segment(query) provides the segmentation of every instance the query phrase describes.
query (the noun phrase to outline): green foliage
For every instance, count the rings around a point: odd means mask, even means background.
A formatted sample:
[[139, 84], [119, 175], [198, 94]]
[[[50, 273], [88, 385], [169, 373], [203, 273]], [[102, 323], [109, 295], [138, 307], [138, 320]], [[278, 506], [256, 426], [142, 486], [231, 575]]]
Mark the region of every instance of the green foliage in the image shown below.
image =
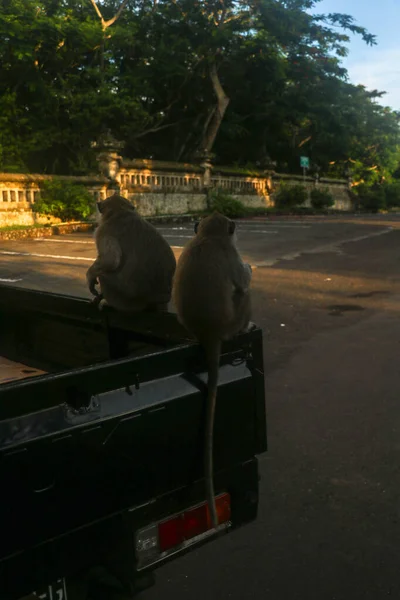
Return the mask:
[[282, 183], [275, 197], [275, 206], [278, 208], [290, 208], [297, 207], [303, 205], [306, 201], [308, 197], [307, 189], [303, 185], [299, 184], [294, 185], [290, 185]]
[[33, 205], [35, 212], [45, 215], [51, 215], [64, 221], [83, 220], [87, 219], [94, 211], [94, 200], [92, 196], [84, 186], [68, 182], [63, 181], [59, 179], [55, 179], [44, 182], [42, 186], [40, 197]]
[[[388, 180], [400, 162], [399, 114], [379, 104], [382, 94], [349, 83], [341, 61], [346, 54], [350, 34], [357, 34], [368, 44], [375, 44], [375, 38], [349, 16], [336, 13], [322, 16], [310, 11], [318, 0], [267, 0], [221, 1], [160, 0], [153, 2], [129, 0], [116, 20], [105, 32], [91, 2], [43, 0], [13, 0], [2, 3], [0, 14], [0, 170], [74, 174], [88, 173], [97, 166], [93, 144], [107, 129], [125, 145], [123, 155], [157, 159], [187, 161], [197, 156], [215, 111], [215, 93], [209, 65], [216, 64], [221, 85], [230, 101], [213, 147], [216, 164], [235, 164], [238, 169], [249, 164], [262, 171], [273, 159], [284, 172], [299, 172], [299, 151], [321, 166], [322, 172], [340, 176], [349, 159], [354, 168], [354, 179], [372, 184], [383, 176]], [[115, 16], [120, 3], [115, 0], [102, 0], [98, 5], [106, 22]]]
[[212, 211], [217, 211], [222, 214], [230, 218], [238, 218], [242, 217], [246, 215], [246, 208], [243, 203], [233, 197], [222, 190], [217, 189], [211, 191], [208, 199], [209, 205], [209, 209]]
[[334, 204], [334, 199], [332, 195], [327, 188], [314, 188], [310, 194], [310, 198], [312, 207], [317, 210], [321, 210], [331, 208]]
[[51, 227], [51, 224], [42, 224], [34, 223], [36, 224], [28, 225], [17, 225], [1, 226], [0, 229], [1, 233], [3, 231], [7, 232], [8, 231], [14, 231], [27, 230], [41, 228], [47, 228]]
[[375, 213], [385, 208], [386, 206], [386, 200], [384, 188], [380, 185], [368, 186], [365, 184], [361, 184], [356, 188], [356, 192], [359, 199], [360, 204], [360, 208], [365, 211]]
[[383, 186], [386, 202], [386, 207], [391, 208], [400, 207], [400, 180], [393, 180], [392, 182], [386, 183]]
[[400, 181], [397, 179], [392, 179], [379, 184], [375, 179], [375, 183], [363, 183], [353, 188], [355, 195], [358, 200], [361, 209], [372, 212], [376, 212], [380, 210], [389, 209], [400, 207]]

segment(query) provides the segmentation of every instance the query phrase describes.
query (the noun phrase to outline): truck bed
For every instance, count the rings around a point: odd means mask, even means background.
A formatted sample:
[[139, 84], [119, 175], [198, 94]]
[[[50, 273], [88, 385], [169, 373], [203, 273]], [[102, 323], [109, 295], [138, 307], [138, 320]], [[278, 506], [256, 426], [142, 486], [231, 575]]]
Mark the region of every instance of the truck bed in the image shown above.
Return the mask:
[[0, 385], [7, 382], [14, 381], [45, 374], [47, 372], [41, 370], [32, 368], [27, 365], [14, 361], [8, 359], [4, 357], [0, 356]]
[[[0, 598], [18, 598], [16, 587], [20, 586], [20, 596], [44, 583], [84, 568], [99, 551], [99, 538], [106, 540], [107, 557], [116, 532], [130, 547], [132, 531], [162, 517], [204, 500], [203, 461], [204, 402], [207, 377], [203, 352], [180, 325], [173, 314], [144, 313], [127, 316], [108, 310], [101, 313], [87, 300], [0, 286], [0, 354], [9, 380], [0, 384], [0, 487], [2, 491], [2, 509], [0, 516]], [[263, 361], [261, 331], [257, 329], [225, 344], [222, 353], [215, 426], [215, 471], [216, 493], [228, 490], [232, 499], [232, 528], [256, 518], [258, 486], [256, 455], [266, 450]]]

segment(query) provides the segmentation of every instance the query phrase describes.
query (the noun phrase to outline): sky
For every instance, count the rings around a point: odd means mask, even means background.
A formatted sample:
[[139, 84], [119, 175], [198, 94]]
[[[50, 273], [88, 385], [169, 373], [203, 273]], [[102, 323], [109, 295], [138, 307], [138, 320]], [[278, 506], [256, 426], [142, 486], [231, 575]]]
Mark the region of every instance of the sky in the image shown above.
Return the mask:
[[400, 0], [321, 0], [312, 12], [321, 13], [327, 13], [332, 12], [349, 14], [354, 17], [358, 24], [364, 27], [371, 33], [377, 35], [377, 46], [368, 46], [357, 36], [351, 34], [351, 42], [349, 46], [349, 55], [344, 59], [343, 64], [348, 71], [350, 79], [353, 83], [365, 85], [369, 89], [377, 89], [388, 93], [379, 100], [379, 103], [390, 106], [396, 110], [400, 110], [400, 37], [399, 33], [400, 19]]

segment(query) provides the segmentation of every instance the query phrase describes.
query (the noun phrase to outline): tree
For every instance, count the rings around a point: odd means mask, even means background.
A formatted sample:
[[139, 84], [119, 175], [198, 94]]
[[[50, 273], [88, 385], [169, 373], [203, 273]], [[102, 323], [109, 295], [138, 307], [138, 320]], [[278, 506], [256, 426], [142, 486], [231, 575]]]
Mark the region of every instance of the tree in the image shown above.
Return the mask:
[[[186, 0], [162, 1], [157, 4], [157, 11], [152, 7], [142, 13], [142, 22], [155, 50], [152, 63], [148, 65], [146, 81], [151, 82], [155, 78], [163, 83], [161, 94], [166, 90], [168, 96], [160, 106], [156, 103], [161, 116], [163, 134], [158, 135], [159, 129], [153, 129], [149, 148], [150, 154], [158, 156], [156, 140], [160, 140], [162, 151], [172, 143], [165, 141], [171, 137], [178, 138], [176, 158], [193, 158], [197, 151], [209, 153], [214, 147], [217, 161], [235, 160], [241, 163], [245, 161], [264, 161], [280, 145], [278, 153], [288, 159], [288, 145], [286, 141], [290, 138], [289, 155], [308, 136], [303, 134], [310, 124], [309, 112], [309, 97], [317, 85], [329, 84], [330, 80], [344, 80], [346, 74], [334, 52], [340, 57], [346, 53], [345, 45], [349, 37], [335, 28], [340, 27], [362, 36], [366, 43], [375, 44], [374, 37], [363, 28], [355, 25], [353, 19], [347, 15], [312, 15], [306, 12], [318, 2], [306, 0], [279, 2], [275, 0], [247, 1], [218, 0], [194, 2]], [[157, 65], [166, 62], [157, 51], [160, 45], [168, 57], [168, 76], [173, 75], [167, 82]], [[180, 82], [172, 89], [168, 86], [176, 76]], [[155, 95], [160, 99], [160, 86]], [[187, 66], [186, 76], [181, 75]]]
[[265, 166], [274, 158], [280, 169], [299, 170], [299, 155], [305, 153], [327, 173], [341, 175], [346, 164], [351, 164], [356, 177], [368, 181], [391, 176], [399, 164], [398, 114], [380, 105], [381, 93], [350, 84], [340, 59], [346, 54], [349, 31], [358, 34], [370, 45], [376, 39], [345, 14], [316, 15], [309, 12], [318, 5], [318, 0], [126, 0], [3, 0], [0, 23], [0, 169], [67, 174], [87, 173], [96, 169], [95, 142], [108, 130], [124, 145], [125, 156], [187, 161], [212, 152], [216, 164]]
[[104, 72], [99, 71], [99, 60], [103, 42], [103, 26], [97, 19], [89, 2], [79, 4], [72, 0], [45, 0], [38, 2], [31, 0], [17, 0], [9, 3], [4, 2], [4, 8], [0, 14], [0, 105], [5, 109], [2, 113], [4, 124], [0, 131], [0, 143], [3, 147], [1, 168], [37, 171], [65, 174], [74, 173], [78, 174], [96, 168], [91, 143], [108, 127], [113, 127], [117, 112], [120, 119], [128, 113], [131, 120], [141, 121], [140, 109], [135, 113], [135, 99], [126, 106], [126, 97], [116, 95], [115, 84], [117, 74], [112, 59], [108, 58]]

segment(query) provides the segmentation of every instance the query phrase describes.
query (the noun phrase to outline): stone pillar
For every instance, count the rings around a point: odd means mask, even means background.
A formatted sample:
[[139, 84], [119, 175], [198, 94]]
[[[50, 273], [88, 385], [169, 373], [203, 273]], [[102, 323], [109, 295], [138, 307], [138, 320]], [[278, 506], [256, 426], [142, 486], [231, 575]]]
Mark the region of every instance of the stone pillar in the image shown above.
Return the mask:
[[99, 154], [97, 158], [99, 165], [101, 173], [112, 180], [115, 181], [118, 174], [120, 165], [121, 157], [115, 152], [103, 152]]
[[206, 194], [207, 209], [210, 209], [210, 193], [213, 187], [211, 178], [212, 168], [212, 164], [211, 160], [212, 156], [211, 153], [203, 151], [199, 156], [199, 165], [203, 168], [202, 181], [202, 187]]
[[116, 178], [117, 178], [122, 160], [122, 158], [119, 153], [123, 146], [123, 143], [117, 141], [108, 130], [104, 135], [100, 137], [99, 141], [92, 144], [92, 147], [98, 150], [97, 160], [99, 165], [100, 172], [110, 180], [110, 183], [108, 187], [110, 192], [115, 192], [120, 193], [120, 186]]
[[314, 176], [314, 186], [317, 187], [318, 187], [320, 178], [320, 172], [321, 168], [317, 165], [316, 164], [314, 171], [315, 171]]
[[209, 156], [205, 156], [200, 164], [200, 166], [204, 169], [203, 176], [203, 186], [206, 190], [212, 186], [211, 176], [212, 168], [212, 164]]
[[345, 170], [344, 173], [345, 177], [347, 180], [347, 184], [348, 190], [351, 190], [352, 186], [352, 171], [349, 165], [347, 165]]
[[267, 206], [273, 206], [274, 202], [271, 196], [274, 192], [273, 176], [275, 175], [277, 166], [277, 161], [272, 160], [268, 154], [264, 160], [262, 165], [263, 169], [263, 174], [265, 178], [265, 187], [264, 196], [267, 200]]

